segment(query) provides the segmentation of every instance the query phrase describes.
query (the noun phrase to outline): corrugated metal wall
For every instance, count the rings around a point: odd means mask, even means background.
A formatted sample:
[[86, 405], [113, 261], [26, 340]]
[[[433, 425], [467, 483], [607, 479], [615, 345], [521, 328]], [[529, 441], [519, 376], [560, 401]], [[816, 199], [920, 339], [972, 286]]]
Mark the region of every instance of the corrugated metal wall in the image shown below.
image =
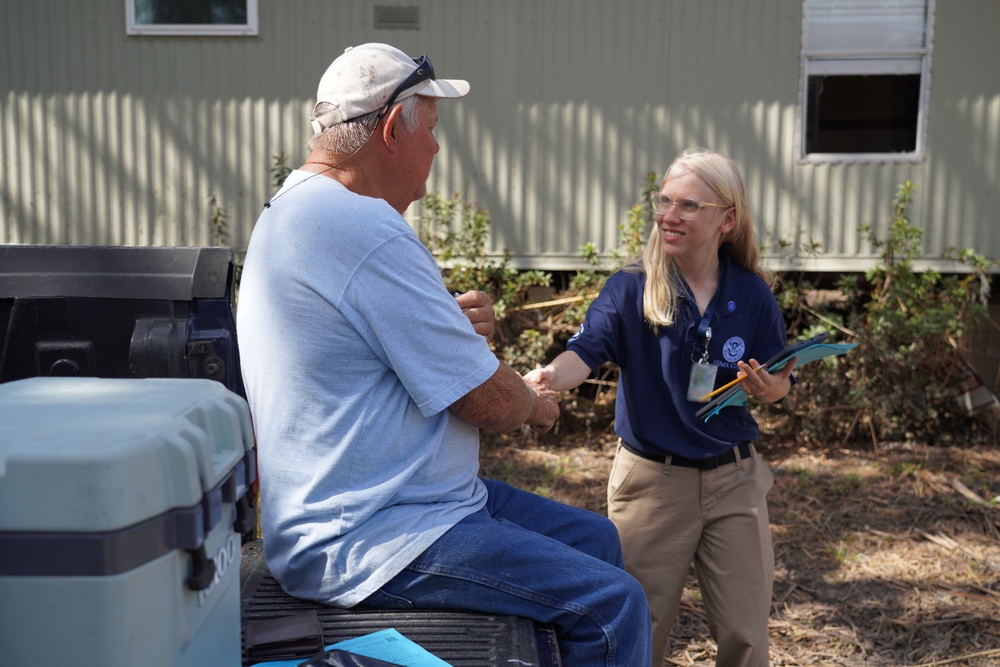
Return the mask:
[[[908, 178], [918, 186], [911, 219], [925, 228], [928, 259], [950, 246], [968, 246], [1000, 258], [997, 206], [1000, 180], [1000, 72], [987, 64], [1000, 57], [1000, 4], [992, 0], [945, 0], [937, 3], [926, 161], [913, 164], [815, 165], [796, 161], [802, 3], [789, 0], [405, 0], [420, 11], [418, 30], [374, 29], [373, 8], [386, 0], [261, 0], [259, 37], [126, 37], [123, 0], [0, 0], [0, 243], [209, 245], [212, 195], [228, 215], [228, 244], [243, 249], [261, 205], [272, 190], [273, 157], [283, 152], [294, 167], [302, 162], [316, 83], [329, 62], [348, 44], [387, 41], [414, 55], [427, 52], [440, 76], [467, 78], [473, 86], [469, 98], [440, 104], [439, 140], [443, 144], [427, 187], [446, 196], [459, 192], [492, 212], [492, 250], [510, 249], [517, 267], [574, 268], [579, 247], [589, 240], [609, 251], [649, 171], [661, 172], [680, 149], [701, 144], [729, 154], [744, 168], [760, 237], [767, 242], [771, 267], [853, 271], [869, 265], [873, 250], [860, 240], [858, 224], [886, 220], [897, 184]], [[815, 240], [822, 248], [818, 258], [794, 256], [794, 249]], [[776, 240], [792, 241], [792, 250], [780, 250]]]

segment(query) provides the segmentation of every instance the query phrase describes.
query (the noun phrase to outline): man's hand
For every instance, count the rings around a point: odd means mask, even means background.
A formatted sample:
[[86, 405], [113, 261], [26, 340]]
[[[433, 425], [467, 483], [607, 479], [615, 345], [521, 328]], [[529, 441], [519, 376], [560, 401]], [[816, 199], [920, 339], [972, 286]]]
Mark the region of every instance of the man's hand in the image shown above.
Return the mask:
[[558, 399], [558, 393], [552, 390], [548, 385], [533, 381], [525, 377], [524, 382], [534, 393], [536, 397], [535, 406], [531, 416], [525, 423], [535, 431], [544, 433], [551, 429], [560, 414]]
[[501, 363], [496, 372], [488, 380], [457, 400], [449, 408], [455, 416], [479, 428], [494, 432], [509, 432], [526, 425], [539, 432], [549, 431], [559, 416], [557, 393], [545, 386], [524, 380], [515, 370]]
[[490, 296], [481, 291], [471, 291], [457, 295], [456, 300], [462, 311], [471, 322], [475, 331], [486, 338], [487, 342], [491, 342], [495, 331], [495, 314]]

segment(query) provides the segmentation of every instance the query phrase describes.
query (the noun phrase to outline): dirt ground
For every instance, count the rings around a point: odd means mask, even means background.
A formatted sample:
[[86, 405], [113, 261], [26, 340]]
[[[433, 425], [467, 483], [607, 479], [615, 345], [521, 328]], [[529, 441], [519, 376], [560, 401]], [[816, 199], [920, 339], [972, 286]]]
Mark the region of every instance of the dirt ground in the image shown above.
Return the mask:
[[[775, 484], [768, 498], [776, 561], [776, 573], [770, 627], [772, 666], [1000, 666], [1000, 446], [938, 447], [898, 443], [857, 450], [836, 447], [803, 449], [784, 444], [763, 434], [758, 449], [774, 471]], [[572, 419], [572, 406], [564, 406], [564, 421], [574, 421], [576, 427], [540, 436], [530, 433], [483, 437], [482, 473], [559, 500], [605, 514], [605, 489], [616, 442], [610, 426], [581, 414]], [[696, 582], [690, 575], [666, 665], [714, 666], [715, 646], [708, 632]]]

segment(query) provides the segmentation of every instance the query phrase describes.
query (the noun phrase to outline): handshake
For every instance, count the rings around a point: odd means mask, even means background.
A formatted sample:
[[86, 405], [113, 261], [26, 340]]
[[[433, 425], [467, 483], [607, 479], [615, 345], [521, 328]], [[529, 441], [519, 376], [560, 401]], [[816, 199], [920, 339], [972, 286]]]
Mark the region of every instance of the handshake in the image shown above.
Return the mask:
[[550, 430], [559, 416], [558, 392], [553, 389], [550, 382], [549, 376], [546, 372], [547, 367], [533, 370], [523, 376], [525, 384], [534, 392], [536, 399], [536, 408], [531, 419], [527, 423], [534, 431], [543, 433]]
[[[575, 352], [567, 351], [562, 353], [552, 362], [544, 367], [533, 370], [522, 376], [522, 380], [532, 394], [532, 407], [528, 419], [523, 422], [537, 432], [548, 432], [559, 417], [558, 393], [575, 387], [582, 383], [590, 374], [590, 369]], [[488, 341], [492, 341], [495, 330], [495, 315], [490, 297], [482, 291], [471, 291], [466, 293], [457, 292], [453, 294], [464, 315], [470, 320], [475, 331], [481, 335]]]
[[549, 430], [558, 417], [558, 394], [578, 386], [591, 375], [591, 368], [573, 351], [564, 351], [546, 366], [531, 371], [523, 376], [524, 381], [536, 394], [539, 401], [551, 402], [552, 406], [551, 420], [541, 428], [531, 425], [534, 430], [542, 432]]

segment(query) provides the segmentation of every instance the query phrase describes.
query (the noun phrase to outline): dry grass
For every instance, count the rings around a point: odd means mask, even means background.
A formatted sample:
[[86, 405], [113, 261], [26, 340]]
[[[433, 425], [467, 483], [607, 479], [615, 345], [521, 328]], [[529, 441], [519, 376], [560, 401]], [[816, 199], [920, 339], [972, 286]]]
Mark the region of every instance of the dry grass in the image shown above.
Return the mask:
[[[757, 447], [773, 469], [776, 483], [768, 499], [776, 559], [776, 574], [770, 627], [773, 666], [932, 666], [977, 667], [1000, 666], [1000, 452], [996, 447], [930, 447], [906, 444], [882, 444], [874, 451], [790, 447], [764, 439]], [[606, 512], [605, 487], [616, 443], [610, 427], [587, 415], [572, 415], [572, 406], [564, 406], [564, 417], [576, 424], [576, 431], [535, 436], [530, 434], [485, 438], [482, 457], [483, 474], [601, 513]], [[709, 637], [695, 579], [690, 576], [666, 665], [714, 666], [715, 646]], [[591, 430], [580, 426], [590, 419]]]

